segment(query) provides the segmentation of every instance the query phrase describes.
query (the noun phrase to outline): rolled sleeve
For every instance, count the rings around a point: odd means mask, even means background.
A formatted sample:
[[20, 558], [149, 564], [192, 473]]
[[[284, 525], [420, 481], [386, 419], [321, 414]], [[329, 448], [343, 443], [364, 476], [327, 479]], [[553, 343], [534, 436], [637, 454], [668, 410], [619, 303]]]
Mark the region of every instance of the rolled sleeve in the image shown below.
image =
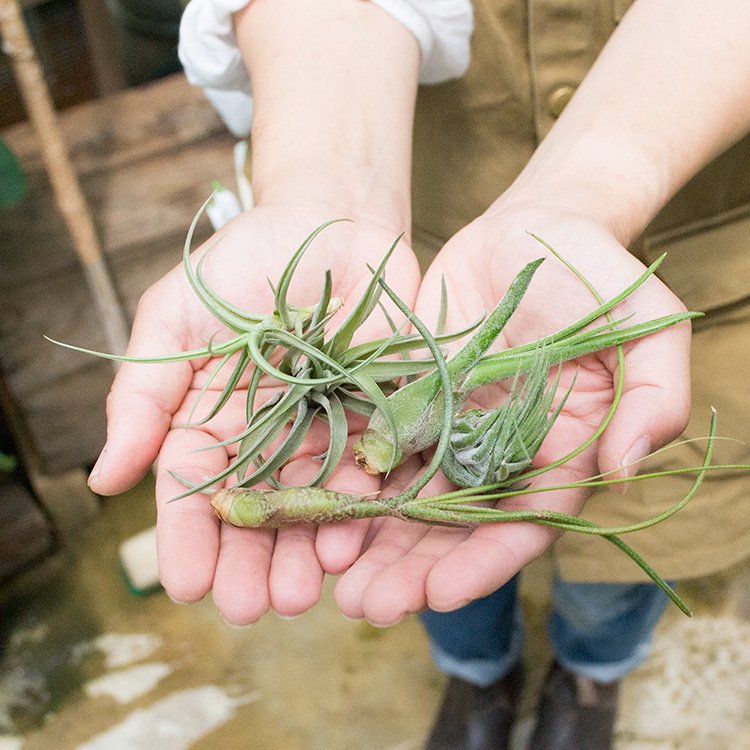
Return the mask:
[[369, 0], [374, 4], [382, 8], [405, 26], [416, 37], [421, 53], [420, 75], [419, 82], [425, 84], [434, 84], [459, 77], [464, 74], [468, 66], [470, 57], [470, 40], [473, 29], [473, 16], [471, 4], [468, 0]]

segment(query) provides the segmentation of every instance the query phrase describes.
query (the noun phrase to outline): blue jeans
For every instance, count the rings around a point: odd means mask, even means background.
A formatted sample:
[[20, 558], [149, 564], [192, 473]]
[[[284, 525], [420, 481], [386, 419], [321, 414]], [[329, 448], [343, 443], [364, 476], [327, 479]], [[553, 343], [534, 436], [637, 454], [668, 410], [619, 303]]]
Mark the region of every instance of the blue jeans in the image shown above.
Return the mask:
[[[650, 583], [619, 584], [615, 583], [568, 583], [555, 576], [552, 589], [552, 606], [549, 621], [549, 635], [555, 658], [563, 667], [601, 682], [615, 681], [631, 671], [646, 658], [654, 629], [669, 600], [660, 588]], [[453, 612], [445, 613], [426, 611], [420, 616], [430, 638], [433, 657], [440, 670], [482, 687], [490, 685], [503, 677], [520, 661], [523, 644], [523, 619], [517, 595], [518, 578], [514, 577], [496, 592]]]

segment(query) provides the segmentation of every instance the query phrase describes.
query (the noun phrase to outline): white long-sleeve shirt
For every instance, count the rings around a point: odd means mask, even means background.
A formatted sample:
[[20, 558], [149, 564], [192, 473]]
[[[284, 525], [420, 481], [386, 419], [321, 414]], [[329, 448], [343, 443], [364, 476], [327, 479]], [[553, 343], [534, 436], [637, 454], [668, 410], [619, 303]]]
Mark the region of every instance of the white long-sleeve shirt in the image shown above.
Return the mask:
[[[239, 138], [249, 134], [252, 118], [252, 93], [251, 82], [241, 56], [233, 29], [232, 15], [252, 0], [191, 0], [183, 15], [180, 30], [179, 56], [189, 82], [203, 88], [206, 96], [216, 109], [231, 132]], [[369, 0], [401, 22], [416, 37], [421, 53], [419, 82], [425, 84], [433, 84], [461, 76], [468, 66], [470, 38], [473, 30], [473, 16], [470, 0]]]

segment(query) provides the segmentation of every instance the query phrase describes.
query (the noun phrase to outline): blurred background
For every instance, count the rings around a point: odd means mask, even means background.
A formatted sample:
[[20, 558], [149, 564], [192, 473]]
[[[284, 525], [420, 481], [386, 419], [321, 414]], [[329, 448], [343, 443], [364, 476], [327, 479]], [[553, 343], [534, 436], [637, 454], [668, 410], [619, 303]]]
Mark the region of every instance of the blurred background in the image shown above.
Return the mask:
[[[122, 571], [121, 545], [144, 531], [147, 557], [154, 518], [151, 478], [123, 497], [104, 499], [90, 493], [85, 479], [105, 439], [104, 400], [114, 372], [109, 363], [55, 347], [44, 336], [100, 350], [109, 350], [108, 315], [129, 322], [141, 292], [179, 261], [186, 228], [216, 179], [233, 187], [232, 139], [200, 92], [185, 83], [175, 51], [183, 3], [177, 0], [23, 0], [23, 20], [57, 116], [53, 126], [64, 143], [101, 246], [102, 263], [95, 277], [76, 247], [51, 180], [39, 130], [27, 116], [28, 108], [5, 37], [0, 60], [0, 137], [20, 169], [26, 189], [0, 206], [0, 750], [182, 748], [335, 750], [420, 748], [439, 698], [444, 678], [432, 667], [425, 638], [413, 617], [386, 631], [343, 619], [334, 608], [329, 583], [319, 607], [292, 622], [269, 615], [255, 627], [239, 630], [226, 627], [208, 600], [191, 607], [174, 605], [158, 587], [136, 583]], [[715, 577], [685, 583], [680, 591], [696, 612], [691, 620], [671, 610], [660, 626], [651, 659], [627, 681], [617, 733], [618, 750], [714, 749], [750, 747], [750, 567], [744, 565]], [[523, 600], [529, 621], [529, 680], [516, 745], [521, 748], [548, 658], [544, 634], [549, 560], [541, 559], [524, 573]], [[104, 278], [115, 297], [102, 309], [96, 280]], [[198, 229], [197, 243], [211, 232], [207, 222]]]

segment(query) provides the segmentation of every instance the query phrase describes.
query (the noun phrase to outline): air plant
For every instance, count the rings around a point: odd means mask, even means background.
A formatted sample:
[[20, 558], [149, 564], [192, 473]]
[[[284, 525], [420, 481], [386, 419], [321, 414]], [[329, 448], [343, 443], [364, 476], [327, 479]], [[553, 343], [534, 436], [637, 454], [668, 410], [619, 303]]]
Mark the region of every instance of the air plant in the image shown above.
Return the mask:
[[532, 464], [533, 459], [564, 405], [575, 381], [571, 385], [553, 410], [552, 403], [559, 384], [559, 374], [552, 382], [548, 382], [549, 362], [542, 342], [526, 379], [514, 378], [507, 400], [494, 409], [471, 409], [453, 417], [450, 440], [441, 465], [444, 474], [451, 482], [461, 487], [473, 487], [499, 483], [518, 475]]
[[[715, 435], [714, 415], [702, 465], [666, 473], [692, 472], [696, 475], [692, 488], [671, 510], [639, 524], [615, 529], [601, 527], [575, 516], [544, 510], [507, 510], [486, 506], [529, 492], [549, 491], [560, 487], [529, 487], [529, 480], [577, 456], [602, 433], [615, 411], [623, 383], [622, 344], [700, 315], [690, 311], [631, 325], [611, 318], [610, 311], [637, 289], [656, 271], [664, 255], [618, 295], [604, 302], [578, 272], [567, 264], [590, 289], [598, 304], [589, 314], [541, 340], [490, 354], [486, 353], [518, 306], [543, 258], [533, 261], [520, 271], [499, 304], [482, 320], [462, 331], [431, 333], [385, 281], [386, 265], [399, 240], [385, 253], [365, 292], [333, 332], [331, 320], [343, 303], [332, 296], [332, 277], [326, 272], [317, 304], [302, 306], [289, 303], [289, 286], [300, 260], [319, 233], [335, 222], [323, 223], [302, 242], [273, 286], [275, 310], [267, 314], [250, 313], [217, 295], [207, 283], [202, 270], [209, 248], [193, 268], [190, 258], [191, 240], [202, 209], [191, 223], [182, 254], [185, 273], [195, 293], [216, 319], [234, 334], [223, 341], [210, 341], [201, 349], [138, 359], [101, 353], [66, 344], [68, 348], [116, 360], [147, 363], [212, 358], [219, 359], [197, 401], [204, 399], [211, 383], [225, 367], [233, 366], [225, 385], [202, 422], [212, 419], [225, 405], [248, 369], [245, 430], [219, 445], [238, 444], [236, 459], [223, 471], [199, 484], [190, 484], [175, 500], [196, 492], [211, 492], [213, 506], [223, 521], [240, 526], [269, 527], [388, 515], [421, 522], [457, 525], [509, 521], [526, 521], [561, 529], [602, 536], [626, 553], [687, 613], [685, 605], [660, 576], [619, 536], [656, 523], [682, 508], [696, 492], [709, 466]], [[619, 379], [611, 408], [600, 427], [584, 444], [549, 466], [533, 467], [533, 457], [562, 409], [571, 388], [553, 408], [559, 378], [548, 378], [550, 370], [561, 363], [610, 347], [619, 348]], [[355, 447], [356, 462], [369, 473], [387, 473], [414, 453], [436, 446], [427, 468], [404, 493], [392, 498], [362, 497], [321, 488], [345, 452], [349, 411], [369, 416], [368, 428]], [[281, 484], [278, 471], [296, 454], [316, 418], [328, 424], [328, 447], [320, 458], [320, 468], [304, 487], [288, 487]], [[462, 411], [467, 399], [479, 386], [511, 379], [508, 400], [494, 409]], [[354, 345], [355, 332], [379, 306], [391, 325], [390, 336]], [[438, 496], [417, 497], [428, 481], [441, 467], [459, 489]], [[655, 477], [653, 473], [624, 478], [593, 477], [565, 487], [591, 488]], [[258, 406], [256, 400], [264, 375], [284, 385], [275, 397]], [[392, 321], [381, 301], [384, 292], [414, 330], [406, 333]], [[447, 361], [441, 347], [469, 335], [469, 341]], [[444, 321], [446, 300], [443, 294], [438, 319]], [[272, 490], [251, 489], [260, 482], [270, 483]], [[429, 351], [415, 360], [412, 353]]]
[[[198, 485], [191, 485], [180, 497], [207, 489], [234, 478], [233, 486], [241, 487], [265, 481], [278, 485], [278, 472], [299, 448], [316, 417], [328, 424], [329, 443], [321, 458], [320, 470], [307, 482], [310, 486], [324, 483], [344, 453], [348, 432], [347, 411], [370, 416], [378, 407], [385, 412], [395, 434], [397, 428], [390, 418], [386, 395], [394, 390], [399, 379], [434, 369], [434, 361], [402, 358], [425, 346], [420, 334], [399, 332], [394, 323], [391, 336], [355, 345], [351, 343], [359, 327], [379, 305], [382, 290], [379, 282], [398, 240], [387, 251], [365, 292], [334, 332], [327, 330], [332, 316], [341, 309], [342, 301], [332, 296], [331, 273], [326, 273], [318, 303], [301, 307], [288, 302], [289, 286], [300, 259], [318, 234], [336, 221], [326, 222], [311, 233], [292, 256], [279, 279], [272, 286], [275, 307], [272, 313], [253, 313], [239, 308], [215, 293], [206, 282], [202, 268], [209, 251], [193, 266], [189, 260], [192, 237], [203, 208], [192, 222], [184, 247], [183, 264], [188, 281], [201, 301], [233, 335], [223, 341], [210, 340], [203, 348], [161, 356], [135, 358], [98, 352], [60, 342], [53, 342], [74, 350], [117, 361], [159, 363], [211, 358], [218, 360], [192, 408], [191, 425], [207, 423], [226, 405], [246, 371], [252, 365], [247, 391], [245, 429], [220, 445], [238, 444], [237, 458], [222, 472]], [[192, 421], [197, 408], [222, 370], [232, 367], [222, 390], [201, 421]], [[264, 376], [286, 385], [285, 390], [258, 407], [255, 400]], [[466, 335], [469, 329], [436, 337], [441, 345]], [[276, 443], [273, 452], [268, 451], [269, 444]]]

